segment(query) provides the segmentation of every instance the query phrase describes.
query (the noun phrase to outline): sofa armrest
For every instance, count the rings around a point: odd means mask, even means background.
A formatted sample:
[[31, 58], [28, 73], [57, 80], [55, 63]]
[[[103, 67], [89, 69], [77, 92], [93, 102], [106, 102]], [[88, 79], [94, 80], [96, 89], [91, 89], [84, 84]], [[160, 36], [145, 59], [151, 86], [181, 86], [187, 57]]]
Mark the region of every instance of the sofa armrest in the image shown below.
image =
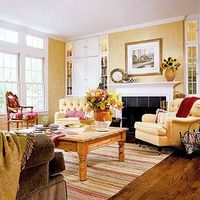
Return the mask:
[[60, 118], [64, 118], [65, 117], [64, 112], [55, 112], [54, 118], [55, 116], [55, 121]]
[[60, 173], [65, 170], [65, 166], [64, 157], [62, 152], [55, 152], [54, 158], [49, 162], [49, 174], [50, 176], [54, 176]]
[[199, 117], [195, 117], [191, 116], [191, 117], [184, 118], [176, 117], [172, 118], [171, 122], [173, 123], [184, 124], [190, 124], [196, 122], [200, 122], [200, 118]]
[[155, 123], [156, 117], [156, 115], [154, 114], [144, 114], [142, 117], [142, 122], [150, 122]]
[[37, 166], [47, 163], [54, 157], [54, 145], [52, 141], [49, 136], [48, 136], [44, 134], [38, 134], [40, 133], [36, 134], [36, 140], [34, 143], [32, 153], [30, 157], [27, 161], [24, 169], [26, 169]]
[[184, 134], [188, 129], [191, 124], [193, 124], [191, 128], [191, 130], [196, 129], [194, 130], [198, 130], [199, 126], [199, 124], [194, 122], [200, 122], [200, 118], [199, 117], [195, 117], [191, 116], [192, 117], [183, 118], [175, 117], [168, 121], [167, 121], [166, 125], [168, 132], [167, 130], [168, 139], [173, 146], [179, 146], [181, 145], [180, 134]]

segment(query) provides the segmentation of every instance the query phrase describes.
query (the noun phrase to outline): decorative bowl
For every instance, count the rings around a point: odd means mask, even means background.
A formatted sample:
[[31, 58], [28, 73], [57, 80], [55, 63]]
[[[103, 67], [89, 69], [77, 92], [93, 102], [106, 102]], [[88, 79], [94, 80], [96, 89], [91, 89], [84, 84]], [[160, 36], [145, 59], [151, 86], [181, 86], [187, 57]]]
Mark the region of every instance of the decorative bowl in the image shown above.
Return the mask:
[[108, 131], [108, 129], [111, 123], [111, 121], [95, 121], [96, 129], [98, 131]]
[[59, 131], [64, 134], [80, 134], [84, 133], [84, 131], [90, 126], [83, 124], [66, 124], [64, 128], [60, 128]]

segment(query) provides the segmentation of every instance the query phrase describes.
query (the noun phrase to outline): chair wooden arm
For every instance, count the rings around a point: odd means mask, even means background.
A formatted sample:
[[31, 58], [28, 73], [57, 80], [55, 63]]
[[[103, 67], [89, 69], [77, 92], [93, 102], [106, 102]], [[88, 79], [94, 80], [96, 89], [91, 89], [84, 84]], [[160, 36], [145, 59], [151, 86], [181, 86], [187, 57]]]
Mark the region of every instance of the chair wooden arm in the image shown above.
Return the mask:
[[25, 109], [30, 108], [32, 113], [33, 110], [33, 106], [20, 106], [22, 110]]
[[11, 107], [7, 107], [8, 112], [18, 112], [18, 110], [22, 111], [21, 108], [22, 107], [17, 107], [15, 108]]

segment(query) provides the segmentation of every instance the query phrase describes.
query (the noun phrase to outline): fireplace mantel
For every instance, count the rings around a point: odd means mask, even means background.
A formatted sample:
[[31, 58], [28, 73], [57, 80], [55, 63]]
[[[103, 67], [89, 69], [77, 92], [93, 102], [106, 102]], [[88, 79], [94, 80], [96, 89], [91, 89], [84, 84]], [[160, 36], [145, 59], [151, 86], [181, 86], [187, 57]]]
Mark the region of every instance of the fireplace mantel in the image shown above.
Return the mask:
[[169, 101], [173, 100], [174, 88], [176, 86], [182, 83], [179, 81], [173, 81], [171, 82], [149, 82], [131, 83], [113, 84], [109, 84], [109, 89], [112, 91], [116, 91], [114, 92], [119, 93], [123, 96], [165, 96], [167, 101]]

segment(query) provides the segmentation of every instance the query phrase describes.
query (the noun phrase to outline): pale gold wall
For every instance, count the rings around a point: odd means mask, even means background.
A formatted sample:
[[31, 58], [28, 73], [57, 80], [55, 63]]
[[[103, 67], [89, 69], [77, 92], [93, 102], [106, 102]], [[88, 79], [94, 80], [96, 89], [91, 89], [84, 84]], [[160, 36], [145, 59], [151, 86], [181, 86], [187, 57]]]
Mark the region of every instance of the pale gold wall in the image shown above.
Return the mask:
[[[179, 80], [179, 81], [183, 82], [184, 78], [184, 22], [182, 21], [165, 24], [137, 29], [109, 34], [109, 72], [115, 68], [120, 68], [125, 69], [125, 43], [140, 41], [159, 38], [162, 38], [163, 42], [163, 49], [162, 58], [166, 58], [170, 56], [178, 59], [181, 64], [181, 66], [177, 72], [176, 71], [176, 76], [175, 80]], [[137, 82], [158, 81], [165, 81], [163, 75], [152, 75], [150, 76], [139, 76], [135, 77]], [[176, 88], [177, 91], [183, 91], [183, 83]], [[109, 80], [111, 84], [111, 82], [113, 81]]]
[[65, 95], [65, 48], [65, 44], [64, 42], [52, 39], [49, 39], [48, 46], [48, 95], [48, 105], [50, 121], [53, 122], [54, 118], [54, 114], [57, 110], [58, 112], [58, 107], [59, 99], [64, 97]]

